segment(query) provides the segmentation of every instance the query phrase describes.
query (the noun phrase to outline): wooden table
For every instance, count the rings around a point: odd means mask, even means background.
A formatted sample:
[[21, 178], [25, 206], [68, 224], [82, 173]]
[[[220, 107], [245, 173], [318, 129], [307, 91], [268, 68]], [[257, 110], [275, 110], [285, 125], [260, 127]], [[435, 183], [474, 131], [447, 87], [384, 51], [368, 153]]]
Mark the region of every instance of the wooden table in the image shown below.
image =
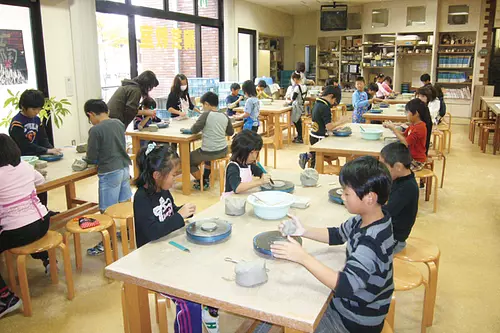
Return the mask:
[[76, 147], [64, 147], [63, 152], [64, 156], [61, 160], [53, 162], [48, 162], [48, 165], [45, 169], [47, 172], [46, 183], [36, 187], [37, 193], [42, 193], [64, 186], [65, 188], [67, 210], [51, 218], [51, 229], [58, 229], [64, 226], [67, 221], [74, 217], [85, 214], [91, 214], [99, 211], [98, 204], [77, 198], [76, 193], [75, 182], [87, 178], [97, 175], [97, 167], [94, 166], [78, 172], [73, 171], [71, 167], [75, 159], [85, 157], [85, 153], [80, 154], [76, 152]]
[[[260, 115], [267, 117], [271, 122], [275, 124], [274, 137], [274, 144], [277, 149], [281, 149], [280, 140], [281, 133], [280, 122], [280, 117], [286, 114], [289, 123], [287, 124], [288, 138], [291, 138], [291, 114], [292, 106], [286, 106], [286, 102], [283, 100], [274, 100], [271, 104], [267, 105], [261, 105], [260, 110]], [[233, 110], [240, 113], [244, 113], [244, 107], [238, 107]]]
[[[224, 215], [224, 202], [219, 202], [200, 213], [196, 214], [195, 219], [211, 217], [220, 217], [233, 223], [232, 235], [225, 243], [209, 246], [197, 245], [189, 242], [186, 238], [184, 229], [179, 230], [166, 237], [146, 245], [106, 267], [106, 276], [124, 282], [126, 302], [130, 332], [140, 333], [151, 332], [151, 326], [148, 301], [148, 290], [154, 290], [202, 304], [218, 308], [224, 311], [285, 327], [285, 332], [313, 332], [327, 307], [332, 296], [332, 291], [320, 282], [302, 266], [287, 261], [262, 259], [253, 251], [252, 242], [254, 236], [265, 231], [276, 230], [279, 221], [265, 221], [255, 217], [252, 206], [247, 203], [246, 214], [240, 217], [232, 217]], [[292, 213], [300, 217], [305, 224], [317, 227], [338, 226], [350, 216], [345, 207], [329, 202], [327, 193], [329, 189], [338, 186], [338, 177], [334, 176], [320, 175], [321, 186], [316, 188], [295, 187], [295, 194], [311, 198], [310, 207], [304, 210], [292, 209]], [[244, 288], [224, 279], [234, 277], [234, 264], [224, 260], [225, 256], [237, 260], [265, 260], [269, 272], [269, 280], [266, 284], [253, 288]], [[345, 246], [328, 247], [328, 245], [304, 239], [304, 248], [332, 269], [341, 270], [345, 264]], [[274, 173], [274, 179], [288, 179], [300, 185], [299, 174], [283, 173]], [[167, 243], [172, 240], [190, 249], [191, 253], [186, 253]]]
[[482, 100], [493, 113], [495, 113], [496, 117], [495, 130], [494, 134], [493, 149], [493, 153], [495, 156], [497, 151], [500, 147], [500, 97], [488, 97], [484, 96], [480, 98], [482, 99]]
[[[176, 120], [176, 118], [172, 118], [168, 128], [160, 129], [156, 132], [141, 131], [137, 130], [131, 131], [127, 131], [126, 134], [132, 137], [132, 150], [134, 155], [137, 156], [141, 147], [141, 140], [168, 143], [177, 143], [179, 147], [181, 161], [182, 183], [182, 188], [183, 194], [187, 195], [191, 194], [190, 168], [190, 143], [201, 139], [201, 133], [195, 134], [181, 134], [181, 128], [185, 128], [190, 129], [197, 119], [193, 118], [189, 118], [181, 120]], [[233, 128], [241, 128], [244, 123], [240, 121], [233, 123]], [[134, 175], [138, 175], [139, 172], [137, 163], [134, 163]]]
[[397, 111], [396, 105], [390, 105], [390, 108], [382, 108], [383, 112], [381, 113], [371, 113], [369, 111], [362, 116], [366, 119], [366, 123], [370, 124], [373, 121], [384, 121], [403, 122], [407, 122], [407, 117], [405, 111]]
[[[373, 156], [378, 157], [382, 148], [386, 145], [385, 138], [396, 138], [394, 134], [388, 129], [382, 127], [382, 125], [370, 124], [358, 124], [353, 123], [344, 125], [351, 127], [353, 134], [348, 137], [329, 136], [310, 147], [310, 151], [316, 153], [316, 170], [320, 173], [324, 173], [324, 155], [333, 155], [345, 157], [349, 159], [361, 156]], [[375, 141], [365, 140], [361, 138], [360, 129], [360, 125], [365, 129], [373, 128], [384, 129], [383, 138]]]

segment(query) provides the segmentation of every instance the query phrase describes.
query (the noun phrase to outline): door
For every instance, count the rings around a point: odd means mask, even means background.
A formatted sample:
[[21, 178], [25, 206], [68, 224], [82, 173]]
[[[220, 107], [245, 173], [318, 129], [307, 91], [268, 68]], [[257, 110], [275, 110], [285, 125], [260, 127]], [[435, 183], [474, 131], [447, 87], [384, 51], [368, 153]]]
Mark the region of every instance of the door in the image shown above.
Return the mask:
[[243, 29], [239, 28], [238, 31], [238, 81], [242, 82], [248, 80], [254, 80], [256, 76], [256, 31], [254, 30]]
[[[13, 116], [18, 111], [15, 107], [9, 106], [5, 108], [3, 106], [6, 99], [10, 96], [9, 91], [14, 94], [29, 89], [39, 89], [48, 97], [42, 30], [41, 23], [40, 5], [38, 1], [22, 0], [0, 0], [0, 120], [5, 118], [11, 111]], [[0, 133], [8, 133], [9, 122], [0, 127]], [[52, 140], [52, 131], [49, 123], [47, 133]]]

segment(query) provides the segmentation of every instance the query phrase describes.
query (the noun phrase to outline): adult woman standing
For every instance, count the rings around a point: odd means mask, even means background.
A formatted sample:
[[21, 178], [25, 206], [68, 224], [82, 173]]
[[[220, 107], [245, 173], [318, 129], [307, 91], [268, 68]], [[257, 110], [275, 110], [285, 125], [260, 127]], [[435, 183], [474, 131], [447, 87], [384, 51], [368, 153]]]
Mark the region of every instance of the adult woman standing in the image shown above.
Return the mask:
[[138, 114], [152, 117], [156, 115], [153, 110], [139, 110], [139, 105], [141, 98], [147, 97], [152, 89], [160, 85], [155, 75], [152, 71], [148, 70], [142, 73], [138, 76], [130, 80], [126, 79], [122, 81], [122, 85], [115, 92], [107, 104], [108, 106], [110, 119], [111, 118], [119, 119], [127, 127]]
[[190, 98], [188, 90], [189, 89], [187, 77], [183, 74], [177, 74], [174, 79], [170, 93], [167, 100], [167, 108], [173, 118], [180, 116], [185, 117], [190, 109], [195, 111], [199, 113], [199, 109], [195, 106], [193, 104]]

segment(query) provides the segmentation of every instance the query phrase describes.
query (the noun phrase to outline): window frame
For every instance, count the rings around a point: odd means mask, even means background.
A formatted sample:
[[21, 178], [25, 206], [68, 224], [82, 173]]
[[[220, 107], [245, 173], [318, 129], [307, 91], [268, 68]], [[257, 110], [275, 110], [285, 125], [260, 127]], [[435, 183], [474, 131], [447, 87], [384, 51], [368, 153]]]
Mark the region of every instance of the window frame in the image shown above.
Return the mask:
[[138, 63], [137, 44], [137, 39], [135, 25], [135, 15], [174, 21], [191, 23], [195, 24], [196, 62], [196, 69], [197, 77], [202, 77], [203, 70], [201, 42], [201, 26], [213, 27], [218, 29], [219, 45], [219, 80], [224, 82], [224, 33], [223, 10], [223, 0], [217, 0], [218, 10], [218, 19], [198, 16], [198, 1], [194, 0], [194, 15], [170, 11], [169, 8], [168, 0], [163, 0], [164, 6], [164, 10], [140, 6], [135, 6], [131, 4], [131, 0], [125, 0], [125, 4], [109, 1], [96, 0], [96, 11], [101, 13], [116, 14], [127, 16], [128, 20], [128, 28], [130, 64], [130, 73], [132, 78], [138, 75], [137, 61]]

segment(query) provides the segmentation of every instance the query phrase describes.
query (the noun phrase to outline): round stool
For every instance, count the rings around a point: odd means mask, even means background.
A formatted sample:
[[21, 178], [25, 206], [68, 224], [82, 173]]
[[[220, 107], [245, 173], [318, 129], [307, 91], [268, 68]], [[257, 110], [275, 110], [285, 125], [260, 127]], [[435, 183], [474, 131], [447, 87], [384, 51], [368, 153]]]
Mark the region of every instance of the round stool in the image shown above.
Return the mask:
[[302, 116], [302, 126], [303, 138], [304, 144], [310, 145], [309, 132], [309, 131], [312, 126], [312, 118], [307, 116]]
[[63, 242], [63, 238], [61, 234], [57, 232], [49, 230], [45, 236], [38, 240], [28, 245], [10, 249], [5, 252], [9, 278], [12, 290], [16, 288], [16, 282], [14, 272], [14, 268], [12, 255], [17, 255], [17, 267], [20, 289], [21, 298], [23, 303], [24, 316], [32, 316], [32, 305], [29, 290], [26, 269], [26, 255], [48, 251], [49, 257], [51, 279], [53, 284], [58, 284], [58, 276], [56, 254], [56, 248], [60, 249], [63, 255], [64, 269], [68, 293], [67, 298], [70, 300], [74, 298], [74, 288], [69, 251]]
[[[410, 263], [399, 259], [394, 259], [393, 264], [393, 269], [394, 291], [406, 291], [414, 289], [423, 284], [425, 288], [423, 310], [421, 328], [421, 332], [425, 333], [428, 321], [429, 309], [430, 308], [428, 290], [427, 284], [417, 267]], [[396, 300], [394, 292], [393, 294], [389, 310], [386, 319], [387, 323], [394, 329], [394, 323]]]
[[[64, 236], [64, 243], [68, 246], [69, 238], [73, 234], [74, 241], [76, 265], [77, 271], [81, 272], [82, 268], [81, 245], [80, 238], [80, 234], [99, 232], [102, 234], [103, 243], [105, 254], [105, 261], [107, 266], [113, 262], [112, 252], [114, 256], [114, 260], [118, 260], [116, 227], [112, 218], [103, 214], [98, 214], [94, 215], [85, 215], [85, 217], [93, 218], [99, 221], [100, 225], [95, 227], [84, 229], [80, 228], [78, 221], [72, 220], [66, 224], [66, 229], [67, 231]], [[110, 237], [110, 233], [115, 249], [116, 250], [112, 251]]]
[[[221, 193], [222, 195], [223, 187], [223, 181], [225, 168], [227, 165], [229, 161], [229, 156], [225, 156], [225, 157], [218, 159], [210, 161], [211, 170], [210, 177], [210, 182], [211, 186], [213, 186], [215, 179], [215, 173], [218, 168], [219, 171], [219, 181], [221, 189]], [[202, 162], [200, 166], [200, 176], [201, 174], [200, 181], [200, 191], [203, 192], [204, 190], [203, 177], [205, 165], [205, 162]], [[221, 172], [222, 169], [222, 174]]]
[[428, 180], [434, 180], [434, 194], [433, 213], [437, 212], [437, 197], [438, 181], [437, 177], [433, 171], [425, 168], [423, 169], [415, 172], [415, 178], [422, 179], [426, 180], [426, 201], [430, 200], [429, 199], [430, 193], [430, 189]]
[[429, 295], [429, 303], [428, 326], [431, 326], [433, 322], [434, 312], [436, 298], [438, 273], [440, 254], [439, 248], [434, 244], [426, 240], [418, 238], [411, 237], [406, 240], [407, 245], [403, 250], [395, 255], [396, 258], [410, 262], [418, 262], [423, 263], [427, 266], [429, 273], [428, 283]]
[[277, 150], [275, 145], [274, 144], [274, 139], [271, 137], [262, 137], [264, 149], [264, 165], [267, 166], [268, 164], [268, 146], [271, 145], [273, 146], [274, 152], [274, 169], [276, 169], [277, 162], [276, 164], [277, 158]]
[[133, 203], [129, 201], [116, 204], [107, 208], [104, 214], [116, 220], [117, 218], [120, 222], [120, 229], [122, 240], [122, 246], [123, 256], [127, 255], [130, 251], [130, 249], [134, 249], [136, 248], [134, 219]]

